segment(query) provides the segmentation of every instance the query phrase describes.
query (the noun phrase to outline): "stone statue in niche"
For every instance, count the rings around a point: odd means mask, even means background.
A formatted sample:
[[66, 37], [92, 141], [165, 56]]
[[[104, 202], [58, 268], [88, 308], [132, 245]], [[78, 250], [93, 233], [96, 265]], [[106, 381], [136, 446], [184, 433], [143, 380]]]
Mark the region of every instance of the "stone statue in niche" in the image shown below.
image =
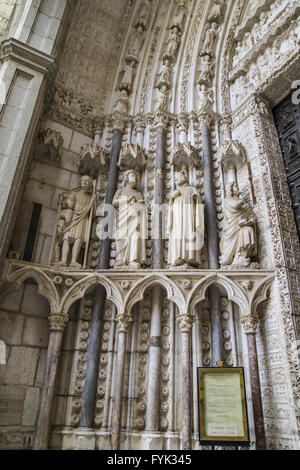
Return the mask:
[[163, 84], [159, 89], [159, 96], [156, 108], [156, 111], [168, 111], [168, 107], [170, 96], [170, 90], [169, 90], [167, 85]]
[[61, 133], [52, 129], [48, 128], [48, 129], [41, 131], [38, 137], [38, 143], [36, 148], [34, 157], [35, 159], [46, 163], [55, 164], [59, 162], [62, 148], [63, 144], [63, 139]]
[[174, 60], [176, 58], [176, 54], [178, 47], [180, 43], [180, 39], [181, 33], [178, 27], [177, 26], [173, 26], [171, 30], [170, 35], [168, 40], [168, 44], [166, 54], [165, 52], [164, 57]]
[[143, 26], [139, 25], [136, 32], [131, 35], [128, 51], [128, 54], [126, 54], [127, 59], [131, 58], [135, 60], [137, 60], [138, 56], [144, 40], [143, 33]]
[[123, 89], [122, 89], [117, 100], [117, 102], [115, 106], [115, 111], [123, 114], [127, 114], [128, 113], [129, 103], [129, 98], [127, 90]]
[[211, 10], [208, 17], [208, 21], [212, 22], [213, 21], [217, 22], [218, 20], [219, 22], [220, 16], [221, 16], [224, 4], [224, 0], [216, 0], [216, 1], [211, 9]]
[[204, 112], [208, 112], [211, 110], [213, 102], [213, 94], [212, 90], [208, 89], [206, 85], [204, 84], [198, 84], [197, 89], [198, 87], [199, 103], [199, 111]]
[[115, 239], [116, 241], [116, 268], [139, 269], [142, 265], [146, 263], [146, 248], [148, 216], [146, 207], [141, 193], [136, 189], [137, 183], [137, 175], [134, 169], [128, 169], [124, 175], [124, 187], [116, 192], [113, 201], [113, 205], [117, 210]]
[[240, 198], [240, 193], [236, 182], [231, 182], [226, 187], [226, 196], [224, 202], [224, 223], [223, 230], [220, 242], [220, 261], [221, 267], [232, 267], [243, 268], [250, 267], [251, 261], [257, 254], [256, 220], [250, 205], [244, 200]]
[[209, 55], [205, 55], [200, 58], [200, 71], [198, 80], [198, 84], [208, 84], [210, 83], [213, 76], [215, 62]]
[[184, 169], [175, 172], [175, 179], [176, 189], [171, 193], [169, 205], [168, 224], [167, 232], [169, 237], [168, 260], [169, 267], [178, 267], [184, 269], [190, 266], [198, 266], [200, 262], [200, 251], [204, 244], [204, 207], [201, 201], [201, 196], [196, 188], [188, 184], [188, 175], [186, 170]]
[[148, 25], [148, 20], [149, 14], [151, 7], [151, 3], [149, 0], [145, 0], [141, 5], [134, 25], [136, 27], [140, 26], [144, 28], [142, 29], [146, 29]]
[[212, 55], [218, 31], [218, 24], [214, 21], [209, 27], [206, 32], [204, 42], [201, 53], [201, 55]]
[[129, 93], [131, 93], [132, 89], [132, 85], [133, 81], [135, 68], [136, 62], [134, 61], [130, 61], [129, 63], [125, 63], [124, 70], [124, 74], [121, 81], [119, 88], [119, 90], [125, 90]]
[[[90, 233], [92, 214], [94, 209], [95, 197], [94, 186], [92, 178], [87, 175], [83, 175], [80, 180], [80, 187], [68, 192], [64, 193], [60, 196], [56, 228], [50, 261], [53, 265], [61, 267], [84, 268], [86, 263], [86, 256]], [[79, 257], [81, 249], [85, 245], [85, 254], [83, 264], [79, 263]]]
[[163, 62], [160, 74], [159, 75], [159, 79], [157, 83], [157, 87], [160, 88], [164, 85], [166, 85], [168, 88], [170, 85], [170, 81], [171, 79], [170, 74], [171, 76], [170, 65], [170, 59], [167, 57], [166, 56], [163, 60]]

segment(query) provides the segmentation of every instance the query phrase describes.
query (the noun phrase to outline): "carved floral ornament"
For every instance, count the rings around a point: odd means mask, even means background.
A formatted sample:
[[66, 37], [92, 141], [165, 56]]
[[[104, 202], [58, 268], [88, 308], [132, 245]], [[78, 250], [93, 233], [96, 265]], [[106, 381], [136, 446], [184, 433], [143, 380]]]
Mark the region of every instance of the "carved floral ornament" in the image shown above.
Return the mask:
[[[143, 299], [146, 289], [156, 283], [160, 284], [166, 291], [168, 300], [172, 301], [177, 305], [182, 325], [188, 325], [190, 321], [186, 316], [186, 312], [192, 312], [198, 302], [205, 300], [207, 288], [213, 283], [217, 283], [225, 289], [229, 300], [233, 301], [240, 307], [241, 317], [256, 313], [258, 306], [267, 299], [268, 290], [274, 278], [274, 272], [268, 271], [246, 270], [243, 274], [242, 271], [215, 273], [197, 270], [182, 272], [169, 271], [163, 274], [155, 274], [146, 271], [140, 272], [126, 272], [126, 274], [118, 272], [100, 273], [81, 271], [68, 271], [68, 279], [73, 279], [73, 283], [69, 288], [62, 289], [54, 283], [57, 276], [65, 274], [64, 270], [60, 270], [49, 266], [34, 266], [24, 262], [7, 259], [3, 272], [0, 295], [2, 297], [8, 292], [19, 288], [26, 279], [32, 279], [38, 284], [38, 293], [46, 298], [50, 305], [50, 316], [61, 325], [65, 322], [70, 308], [73, 303], [84, 296], [86, 291], [92, 286], [98, 283], [102, 284], [106, 290], [107, 299], [116, 305], [122, 330], [126, 329], [132, 318], [130, 313], [134, 304]], [[253, 287], [249, 290], [244, 289], [239, 283], [251, 279]], [[183, 284], [185, 280], [190, 280], [194, 283], [192, 288], [185, 290]], [[125, 293], [120, 284], [124, 280], [130, 281]]]

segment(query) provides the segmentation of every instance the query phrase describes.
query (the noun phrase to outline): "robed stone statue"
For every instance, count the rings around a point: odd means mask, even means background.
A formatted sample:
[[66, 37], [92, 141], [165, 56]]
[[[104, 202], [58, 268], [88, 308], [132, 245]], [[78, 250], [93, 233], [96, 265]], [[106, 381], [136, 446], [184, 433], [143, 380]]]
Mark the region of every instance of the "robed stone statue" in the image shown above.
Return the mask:
[[256, 256], [257, 252], [256, 227], [255, 217], [249, 204], [244, 200], [240, 198], [240, 193], [236, 182], [230, 182], [226, 187], [226, 196], [224, 202], [224, 222], [222, 234], [220, 242], [220, 253], [221, 251], [220, 262], [221, 266], [242, 267], [249, 267], [252, 258]]
[[201, 201], [201, 196], [196, 188], [188, 184], [188, 178], [187, 171], [183, 169], [175, 173], [175, 179], [176, 189], [171, 193], [169, 206], [168, 223], [167, 231], [169, 236], [168, 255], [168, 265], [171, 267], [178, 267], [185, 268], [189, 266], [198, 266], [200, 262], [200, 251], [204, 244], [204, 207]]
[[146, 261], [146, 247], [148, 216], [146, 207], [141, 193], [136, 189], [137, 183], [137, 175], [134, 169], [130, 169], [125, 172], [124, 179], [124, 187], [116, 191], [113, 201], [113, 206], [117, 208], [115, 240], [116, 240], [116, 268], [139, 269]]

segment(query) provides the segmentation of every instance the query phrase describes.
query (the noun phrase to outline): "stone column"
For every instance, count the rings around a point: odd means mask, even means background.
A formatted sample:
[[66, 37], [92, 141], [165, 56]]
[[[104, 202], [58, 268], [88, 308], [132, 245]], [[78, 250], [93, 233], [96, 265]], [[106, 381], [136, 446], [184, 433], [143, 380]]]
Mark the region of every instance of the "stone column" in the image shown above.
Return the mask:
[[[202, 136], [202, 147], [203, 157], [204, 179], [205, 209], [205, 220], [207, 231], [207, 235], [208, 269], [219, 269], [219, 262], [218, 257], [219, 247], [219, 243], [217, 231], [217, 220], [215, 202], [213, 174], [213, 167], [210, 130], [211, 118], [210, 114], [198, 114], [198, 121]], [[222, 360], [223, 354], [220, 302], [221, 296], [217, 287], [213, 286], [208, 288], [208, 295], [211, 317], [212, 343], [212, 365], [214, 366], [217, 361]]]
[[248, 353], [251, 388], [254, 423], [256, 438], [256, 450], [265, 450], [266, 448], [264, 424], [264, 420], [262, 402], [259, 372], [257, 355], [256, 340], [257, 319], [255, 315], [249, 315], [247, 316], [241, 317], [241, 323], [247, 338]]
[[191, 383], [191, 339], [192, 317], [188, 314], [182, 314], [177, 317], [181, 333], [181, 358], [182, 378], [181, 376], [182, 384], [182, 450], [191, 450], [192, 443], [191, 442]]
[[59, 314], [52, 314], [49, 316], [50, 326], [50, 331], [46, 361], [45, 370], [40, 402], [34, 446], [34, 450], [44, 450], [48, 448], [50, 436], [52, 412], [55, 395], [55, 387], [57, 374], [61, 352], [64, 331], [67, 321], [67, 315]]
[[159, 431], [159, 417], [160, 395], [160, 379], [161, 357], [161, 314], [162, 294], [160, 286], [155, 286], [152, 290], [152, 303], [151, 322], [150, 333], [149, 358], [147, 392], [146, 424], [146, 431]]
[[112, 419], [112, 441], [111, 439], [112, 450], [120, 450], [120, 440], [122, 420], [123, 397], [124, 381], [125, 366], [126, 352], [126, 343], [128, 327], [130, 322], [132, 322], [132, 317], [130, 315], [121, 314], [117, 316], [118, 326], [119, 324], [118, 333], [118, 346], [117, 351], [116, 374], [115, 393], [115, 397], [113, 406]]
[[[161, 315], [162, 291], [160, 286], [155, 286], [152, 291], [152, 304], [149, 353], [148, 381], [147, 388], [146, 431], [159, 431], [159, 403], [160, 381], [161, 335]], [[166, 120], [163, 114], [159, 114], [156, 118], [157, 139], [156, 146], [155, 169], [155, 197], [154, 195], [155, 210], [153, 215], [154, 231], [154, 237], [152, 251], [152, 267], [155, 269], [162, 269], [164, 265], [164, 252], [162, 228], [162, 214], [158, 208], [164, 203], [164, 181], [165, 159], [165, 146]]]
[[[90, 327], [90, 333], [87, 356], [86, 374], [82, 399], [82, 407], [80, 421], [80, 427], [86, 427], [91, 428], [93, 423], [96, 399], [97, 384], [100, 349], [100, 340], [101, 326], [106, 297], [106, 293], [105, 289], [102, 285], [98, 285], [95, 289], [92, 315], [92, 319]], [[117, 164], [121, 147], [125, 117], [120, 118], [117, 114], [113, 122], [113, 134], [108, 173], [108, 181], [106, 191], [105, 204], [109, 206], [112, 204], [113, 198], [117, 188], [118, 168]], [[109, 269], [111, 239], [108, 237], [101, 241], [100, 246], [98, 269]], [[112, 220], [108, 222], [112, 225]]]

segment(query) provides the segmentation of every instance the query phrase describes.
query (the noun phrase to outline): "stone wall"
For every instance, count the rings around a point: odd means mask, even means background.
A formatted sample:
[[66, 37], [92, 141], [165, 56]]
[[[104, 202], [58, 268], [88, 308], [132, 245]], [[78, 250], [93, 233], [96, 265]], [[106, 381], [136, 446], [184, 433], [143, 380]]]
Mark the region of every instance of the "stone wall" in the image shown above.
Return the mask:
[[48, 301], [37, 294], [37, 285], [27, 282], [23, 287], [6, 295], [0, 305], [0, 321], [1, 339], [6, 343], [6, 364], [0, 365], [0, 445], [1, 449], [18, 448], [28, 448], [32, 446], [41, 388], [43, 382], [44, 368], [49, 332], [48, 320], [49, 306]]
[[0, 41], [4, 33], [9, 20], [11, 14], [15, 3], [16, 3], [16, 0], [2, 0], [0, 6]]

